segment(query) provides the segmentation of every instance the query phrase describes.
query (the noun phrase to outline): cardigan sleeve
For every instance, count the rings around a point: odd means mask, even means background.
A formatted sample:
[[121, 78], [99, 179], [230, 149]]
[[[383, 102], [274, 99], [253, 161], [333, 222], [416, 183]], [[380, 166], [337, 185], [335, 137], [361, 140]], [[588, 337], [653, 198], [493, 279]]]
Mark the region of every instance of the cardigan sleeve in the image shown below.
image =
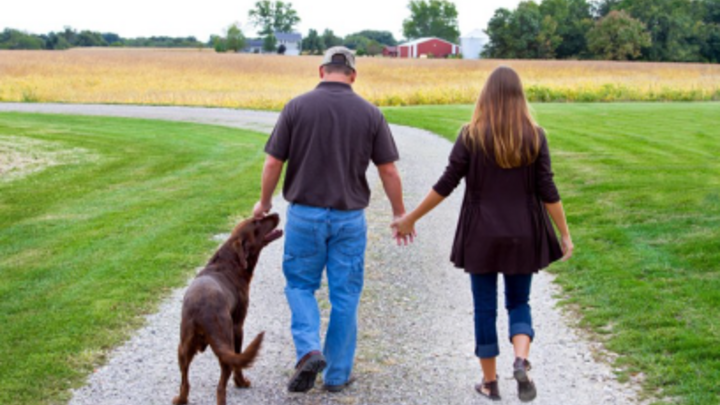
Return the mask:
[[554, 174], [552, 170], [550, 153], [548, 143], [544, 131], [541, 134], [541, 145], [538, 157], [535, 163], [537, 176], [536, 177], [536, 188], [542, 201], [548, 203], [553, 203], [557, 202], [561, 199], [553, 178]]
[[436, 192], [445, 198], [450, 195], [458, 185], [461, 180], [467, 175], [470, 164], [470, 153], [463, 139], [463, 131], [461, 131], [457, 139], [449, 157], [449, 162], [443, 174], [433, 187]]

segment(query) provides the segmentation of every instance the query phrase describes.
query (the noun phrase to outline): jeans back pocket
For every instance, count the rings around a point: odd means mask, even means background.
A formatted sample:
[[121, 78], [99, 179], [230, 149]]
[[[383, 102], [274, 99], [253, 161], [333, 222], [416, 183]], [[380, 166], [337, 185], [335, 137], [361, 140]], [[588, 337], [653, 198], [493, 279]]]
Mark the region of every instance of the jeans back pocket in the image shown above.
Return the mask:
[[320, 224], [289, 217], [285, 229], [285, 254], [297, 258], [309, 257], [317, 254], [319, 242], [318, 225]]

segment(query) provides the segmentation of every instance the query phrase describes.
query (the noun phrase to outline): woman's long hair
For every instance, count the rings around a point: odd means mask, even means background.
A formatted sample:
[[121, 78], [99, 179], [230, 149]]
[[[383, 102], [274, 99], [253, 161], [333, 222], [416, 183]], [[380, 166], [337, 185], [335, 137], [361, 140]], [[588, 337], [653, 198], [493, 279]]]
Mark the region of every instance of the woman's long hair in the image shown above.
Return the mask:
[[506, 169], [519, 167], [533, 163], [537, 157], [540, 147], [540, 136], [538, 127], [531, 115], [519, 75], [510, 67], [502, 66], [495, 69], [489, 77], [480, 95], [471, 121], [463, 132], [464, 141], [471, 150], [477, 150], [478, 146], [488, 156], [493, 155], [498, 166]]

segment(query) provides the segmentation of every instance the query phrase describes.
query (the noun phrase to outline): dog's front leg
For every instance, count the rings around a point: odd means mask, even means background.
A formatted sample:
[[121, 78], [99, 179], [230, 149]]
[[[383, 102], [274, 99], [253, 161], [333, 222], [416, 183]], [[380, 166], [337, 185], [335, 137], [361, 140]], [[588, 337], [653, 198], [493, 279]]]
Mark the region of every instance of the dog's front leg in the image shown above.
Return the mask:
[[[248, 388], [252, 385], [250, 381], [244, 377], [242, 369], [238, 367], [234, 369], [234, 381], [237, 388]], [[244, 333], [243, 329], [242, 324], [236, 326], [234, 337], [235, 352], [239, 354], [242, 352], [242, 348]]]

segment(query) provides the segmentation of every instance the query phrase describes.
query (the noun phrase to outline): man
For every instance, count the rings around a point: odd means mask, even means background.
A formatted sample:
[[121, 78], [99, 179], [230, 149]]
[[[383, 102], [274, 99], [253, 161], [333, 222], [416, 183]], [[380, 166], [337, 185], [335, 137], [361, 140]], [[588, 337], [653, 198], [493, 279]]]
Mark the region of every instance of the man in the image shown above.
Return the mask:
[[[350, 383], [356, 345], [358, 306], [363, 285], [364, 259], [367, 231], [364, 210], [369, 205], [370, 193], [366, 173], [370, 160], [376, 165], [395, 217], [404, 215], [401, 180], [394, 163], [399, 156], [387, 123], [380, 110], [355, 94], [351, 86], [357, 77], [354, 55], [345, 47], [333, 47], [327, 51], [319, 70], [321, 82], [314, 90], [290, 101], [284, 108], [265, 149], [267, 156], [262, 176], [261, 200], [254, 207], [254, 217], [261, 218], [270, 211], [272, 195], [277, 185], [284, 163], [288, 164], [283, 189], [284, 197], [290, 202], [285, 229], [283, 271], [287, 282], [285, 292], [292, 315], [291, 329], [296, 349], [297, 363], [295, 372], [287, 385], [290, 392], [306, 392], [313, 388], [317, 374], [323, 371], [324, 389], [338, 393]], [[323, 351], [320, 342], [320, 314], [314, 293], [320, 287], [322, 272], [326, 267], [330, 300], [332, 308]]]

